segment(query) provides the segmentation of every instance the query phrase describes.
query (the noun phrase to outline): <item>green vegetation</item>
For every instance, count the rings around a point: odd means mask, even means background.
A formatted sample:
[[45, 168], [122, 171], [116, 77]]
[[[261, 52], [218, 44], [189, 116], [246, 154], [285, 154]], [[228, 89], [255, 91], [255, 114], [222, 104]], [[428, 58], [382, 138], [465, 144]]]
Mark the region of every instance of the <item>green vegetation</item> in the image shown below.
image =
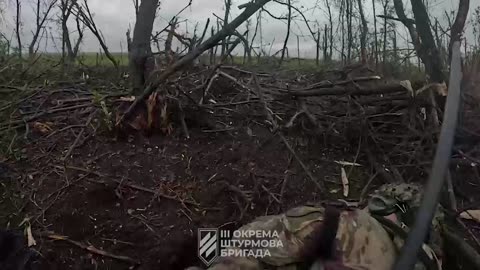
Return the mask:
[[[81, 53], [77, 58], [77, 63], [85, 66], [89, 66], [91, 67], [96, 66], [100, 66], [113, 67], [113, 65], [109, 59], [102, 53]], [[124, 53], [112, 53], [112, 54], [117, 62], [118, 62], [120, 66], [127, 66], [128, 64], [128, 54]]]

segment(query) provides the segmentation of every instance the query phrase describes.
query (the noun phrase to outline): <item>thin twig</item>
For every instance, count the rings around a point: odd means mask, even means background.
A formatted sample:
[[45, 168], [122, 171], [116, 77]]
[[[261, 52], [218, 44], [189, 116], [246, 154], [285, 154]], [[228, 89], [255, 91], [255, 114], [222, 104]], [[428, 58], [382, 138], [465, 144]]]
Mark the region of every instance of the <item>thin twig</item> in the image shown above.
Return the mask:
[[68, 150], [64, 157], [61, 160], [65, 162], [72, 152], [77, 145], [83, 135], [83, 134], [90, 124], [93, 119], [93, 118], [96, 113], [96, 111], [92, 112], [87, 120], [85, 125], [82, 129], [77, 136], [75, 140]]
[[[160, 193], [159, 192], [152, 189], [146, 188], [138, 185], [126, 183], [121, 184], [130, 188], [156, 195], [160, 197], [191, 205], [198, 206], [198, 203], [188, 200], [182, 200], [174, 196], [172, 196]], [[112, 176], [107, 175], [97, 172], [93, 171], [83, 168], [72, 166], [65, 166], [65, 168], [92, 174], [96, 175], [100, 177], [113, 177], [112, 181], [113, 181], [119, 184], [123, 182], [122, 181], [117, 179]], [[87, 178], [88, 181], [93, 182], [99, 184], [105, 184], [105, 182], [96, 180], [88, 179]]]
[[278, 133], [279, 136], [282, 140], [286, 146], [293, 156], [303, 169], [312, 182], [315, 184], [321, 193], [324, 193], [326, 189], [323, 182], [319, 182], [313, 175], [309, 170], [307, 167], [300, 158], [295, 152], [284, 136], [280, 133]]
[[140, 263], [137, 261], [127, 256], [116, 255], [103, 250], [97, 248], [92, 245], [87, 245], [80, 242], [76, 241], [70, 239], [66, 236], [54, 234], [49, 234], [51, 235], [47, 235], [48, 238], [53, 240], [60, 241], [64, 241], [69, 243], [82, 249], [84, 249], [88, 251], [97, 255], [103, 256], [129, 263], [137, 265]]

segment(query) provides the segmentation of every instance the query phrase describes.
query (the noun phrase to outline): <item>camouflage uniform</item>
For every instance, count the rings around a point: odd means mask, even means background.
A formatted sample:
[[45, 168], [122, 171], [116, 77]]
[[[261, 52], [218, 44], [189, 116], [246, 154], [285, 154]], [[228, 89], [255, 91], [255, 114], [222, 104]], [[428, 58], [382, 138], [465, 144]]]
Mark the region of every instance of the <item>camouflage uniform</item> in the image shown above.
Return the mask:
[[[336, 236], [336, 257], [335, 261], [322, 262], [322, 269], [328, 270], [341, 269], [363, 270], [367, 269], [384, 270], [391, 269], [399, 249], [404, 242], [390, 235], [385, 229], [370, 213], [367, 209], [347, 209], [341, 212], [338, 230]], [[226, 257], [219, 258], [215, 264], [207, 269], [212, 270], [256, 270], [267, 269], [290, 270], [300, 269], [301, 261], [300, 254], [305, 240], [317, 225], [323, 221], [324, 207], [302, 206], [290, 210], [283, 214], [271, 216], [263, 216], [240, 228], [239, 231], [262, 230], [279, 232], [279, 240], [283, 243], [283, 247], [269, 248], [271, 256], [262, 258]], [[421, 190], [419, 186], [406, 184], [398, 185], [385, 185], [376, 192], [370, 201], [368, 209], [379, 210], [386, 210], [390, 207], [400, 207], [400, 203], [404, 203], [413, 208], [417, 207], [420, 202]], [[378, 200], [386, 204], [378, 206]], [[431, 258], [436, 258], [433, 252], [430, 252]], [[423, 266], [419, 264], [417, 269], [423, 269]]]

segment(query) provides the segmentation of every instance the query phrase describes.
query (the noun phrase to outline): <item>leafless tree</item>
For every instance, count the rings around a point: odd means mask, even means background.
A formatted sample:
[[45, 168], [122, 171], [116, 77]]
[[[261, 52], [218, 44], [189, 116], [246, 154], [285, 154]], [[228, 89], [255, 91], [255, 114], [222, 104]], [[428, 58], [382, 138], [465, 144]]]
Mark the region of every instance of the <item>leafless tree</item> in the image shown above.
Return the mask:
[[347, 63], [351, 63], [350, 62], [352, 58], [353, 40], [353, 31], [352, 20], [353, 16], [352, 5], [352, 1], [348, 0], [346, 0], [346, 6], [345, 14], [347, 22]]
[[459, 2], [459, 6], [457, 15], [452, 27], [451, 28], [451, 39], [449, 45], [449, 59], [451, 59], [451, 49], [453, 45], [453, 43], [457, 41], [461, 41], [461, 37], [463, 33], [470, 5], [470, 0], [460, 0]]
[[341, 59], [343, 63], [346, 63], [345, 44], [345, 34], [346, 30], [345, 29], [345, 0], [341, 0], [339, 6], [339, 22], [341, 29], [341, 38], [340, 36], [341, 42], [341, 52], [340, 50], [341, 55]]
[[302, 18], [313, 40], [314, 40], [318, 45], [319, 41], [317, 38], [317, 32], [313, 30], [311, 26], [310, 27], [310, 22], [305, 16], [303, 11], [296, 7], [289, 1], [286, 3], [282, 2], [278, 0], [274, 0], [276, 3], [287, 6], [296, 11]]
[[[246, 22], [246, 37], [245, 35], [246, 40], [250, 40], [249, 37], [250, 30], [252, 22], [251, 18], [250, 20], [249, 18]], [[246, 64], [247, 62], [247, 54], [245, 53], [244, 55], [243, 64]], [[248, 49], [250, 50], [250, 46]]]
[[[253, 45], [257, 35], [260, 24], [261, 18], [261, 12], [259, 12], [257, 16], [255, 30], [252, 39], [250, 43], [250, 51], [254, 51]], [[251, 56], [248, 60], [249, 63], [252, 63], [252, 59]]]
[[139, 12], [139, 0], [132, 0], [133, 2], [135, 12], [136, 18], [138, 18]]
[[134, 102], [125, 113], [123, 117], [117, 122], [118, 124], [122, 123], [124, 119], [128, 118], [138, 105], [153, 92], [156, 91], [157, 87], [173, 74], [182, 68], [192, 63], [196, 58], [209, 49], [218, 45], [227, 35], [231, 35], [235, 30], [239, 26], [265, 5], [265, 4], [271, 0], [254, 0], [253, 2], [247, 3], [238, 7], [245, 10], [241, 13], [236, 18], [226, 25], [220, 30], [179, 60], [175, 62], [158, 76], [155, 80], [151, 82], [140, 96]]
[[378, 34], [377, 23], [376, 6], [375, 1], [377, 0], [372, 0], [373, 17], [374, 23], [374, 51], [375, 63], [375, 67], [378, 68]]
[[16, 8], [15, 25], [16, 39], [17, 37], [18, 54], [21, 59], [22, 57], [22, 50], [21, 31], [21, 4], [20, 0], [16, 0]]
[[[332, 59], [333, 55], [333, 42], [334, 44], [333, 38], [334, 40], [333, 33], [333, 19], [331, 7], [330, 2], [329, 0], [325, 0], [325, 5], [327, 9], [328, 14], [329, 26], [329, 35], [330, 33], [329, 40], [329, 54], [328, 59], [324, 59], [329, 61]], [[327, 39], [326, 35], [325, 38], [326, 39]]]
[[362, 27], [361, 28], [361, 39], [360, 37], [361, 43], [361, 62], [366, 65], [367, 59], [366, 41], [367, 37], [368, 31], [368, 26], [366, 18], [364, 13], [362, 0], [357, 0], [358, 6], [361, 22]]
[[439, 51], [436, 45], [431, 29], [430, 25], [430, 20], [428, 15], [427, 10], [423, 2], [415, 0], [411, 0], [413, 15], [414, 13], [415, 23], [421, 42], [420, 48], [422, 49], [421, 56], [422, 60], [426, 66], [427, 74], [429, 74], [432, 81], [437, 82], [444, 82], [446, 78], [443, 72], [444, 68], [440, 56]]
[[176, 29], [178, 22], [178, 20], [179, 19], [175, 18], [169, 23], [169, 28], [170, 28], [168, 32], [167, 37], [165, 41], [165, 52], [168, 63], [169, 61], [170, 63], [173, 59], [173, 49], [172, 51], [173, 38], [175, 34], [175, 29]]
[[[35, 51], [35, 47], [39, 38], [41, 31], [44, 30], [44, 27], [50, 13], [50, 12], [55, 5], [57, 1], [58, 0], [51, 0], [47, 2], [43, 2], [42, 0], [37, 0], [36, 3], [36, 10], [35, 8], [36, 16], [36, 21], [35, 28], [33, 32], [33, 37], [28, 49], [29, 51], [29, 57], [33, 56]], [[44, 10], [42, 10], [42, 4], [46, 5], [45, 6]]]
[[390, 0], [382, 0], [383, 14], [384, 18], [383, 27], [383, 46], [382, 55], [383, 67], [385, 68], [387, 61], [387, 47], [388, 41], [387, 43], [388, 38], [387, 33], [388, 35], [388, 24], [387, 17], [389, 12], [388, 11]]
[[68, 62], [72, 62], [76, 57], [78, 53], [80, 45], [83, 39], [83, 34], [85, 27], [81, 22], [78, 16], [75, 17], [77, 29], [78, 37], [74, 45], [72, 46], [68, 24], [69, 18], [71, 17], [73, 9], [76, 3], [76, 0], [60, 0], [60, 6], [61, 16], [60, 18], [62, 30], [62, 57], [68, 61]]
[[[230, 12], [232, 3], [231, 0], [224, 0], [225, 8], [225, 12], [223, 21], [224, 25], [227, 25], [229, 21]], [[225, 54], [226, 50], [228, 50], [228, 37], [224, 40], [223, 40], [221, 48], [221, 56], [223, 57]]]
[[288, 0], [287, 5], [288, 3], [288, 10], [287, 27], [287, 31], [283, 46], [280, 60], [279, 65], [281, 66], [283, 62], [285, 56], [285, 52], [287, 47], [288, 39], [289, 41], [291, 27], [292, 15], [292, 9], [291, 0]]
[[139, 14], [138, 15], [140, 19], [136, 21], [134, 29], [133, 38], [129, 54], [129, 64], [134, 88], [139, 89], [143, 88], [146, 79], [145, 68], [146, 59], [151, 55], [151, 46], [150, 42], [157, 8], [159, 4], [159, 0], [142, 0], [138, 10]]
[[[209, 27], [210, 23], [210, 18], [208, 18], [206, 24], [202, 33], [202, 35], [198, 41], [196, 42], [196, 46], [200, 45], [203, 41], [205, 37]], [[247, 33], [248, 31], [248, 26], [247, 28]]]
[[101, 47], [103, 50], [106, 56], [111, 62], [115, 68], [118, 68], [118, 63], [114, 56], [110, 52], [103, 35], [97, 27], [87, 1], [88, 0], [83, 0], [83, 4], [76, 4], [75, 7], [76, 15], [85, 26], [92, 32], [99, 42]]
[[[324, 31], [323, 48], [324, 51], [323, 52], [324, 61], [329, 61], [330, 59], [330, 57], [328, 51], [328, 39], [329, 41], [328, 34], [329, 30], [327, 25], [325, 23]], [[319, 31], [318, 39], [320, 40], [320, 33]]]
[[[316, 66], [319, 66], [320, 62], [319, 60], [320, 56], [320, 44], [318, 43], [316, 43], [316, 59], [315, 57], [316, 62]], [[320, 40], [320, 28], [317, 23], [317, 40]], [[324, 53], [324, 59], [326, 59], [325, 56], [325, 50]]]

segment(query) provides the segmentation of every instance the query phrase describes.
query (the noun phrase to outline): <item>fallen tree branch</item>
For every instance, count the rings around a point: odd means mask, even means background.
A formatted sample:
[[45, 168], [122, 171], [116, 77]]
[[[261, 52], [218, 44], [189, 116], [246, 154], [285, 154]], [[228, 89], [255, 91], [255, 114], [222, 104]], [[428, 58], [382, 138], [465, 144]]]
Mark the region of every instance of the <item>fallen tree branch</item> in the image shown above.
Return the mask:
[[300, 165], [310, 179], [317, 187], [321, 193], [325, 193], [326, 188], [323, 183], [318, 181], [309, 170], [307, 167], [300, 158], [295, 152], [284, 136], [280, 133], [278, 133], [279, 137], [280, 137], [287, 148], [291, 153], [292, 155]]
[[[309, 170], [307, 167], [296, 153], [287, 140], [280, 131], [278, 135], [292, 155], [297, 161], [310, 179], [317, 187], [322, 194], [326, 189], [323, 183], [318, 181]], [[275, 133], [278, 129], [278, 125], [275, 119], [264, 98], [261, 87], [258, 80], [257, 76], [253, 73], [253, 78], [254, 82], [260, 102], [262, 102], [264, 106], [265, 111], [268, 121], [270, 121], [272, 126], [272, 132]]]
[[70, 239], [66, 236], [54, 234], [49, 234], [51, 235], [47, 235], [47, 238], [58, 241], [64, 241], [69, 243], [82, 249], [84, 249], [88, 251], [97, 255], [103, 256], [129, 263], [137, 265], [140, 263], [137, 261], [127, 256], [116, 255], [103, 250], [97, 248], [91, 245], [87, 245], [80, 242], [76, 241]]
[[65, 162], [71, 154], [73, 150], [74, 150], [83, 134], [90, 124], [93, 119], [93, 118], [96, 113], [96, 111], [94, 111], [89, 117], [86, 122], [84, 126], [81, 130], [77, 136], [75, 140], [68, 150], [64, 157], [63, 157], [62, 161]]
[[1, 126], [5, 126], [21, 124], [26, 122], [30, 122], [39, 118], [43, 116], [55, 113], [62, 112], [79, 109], [81, 108], [85, 108], [90, 107], [95, 105], [91, 103], [87, 104], [83, 104], [67, 107], [58, 108], [45, 111], [39, 113], [30, 117], [29, 117], [19, 120], [11, 121]]
[[414, 19], [406, 18], [397, 18], [392, 16], [384, 15], [377, 15], [377, 17], [385, 19], [388, 19], [397, 21], [401, 22], [405, 24], [415, 24], [415, 20]]
[[226, 37], [232, 34], [238, 26], [239, 26], [266, 4], [269, 0], [257, 0], [245, 6], [245, 10], [229, 24], [225, 25], [222, 29], [186, 55], [182, 58], [171, 65], [168, 69], [161, 73], [155, 81], [149, 84], [144, 91], [127, 110], [123, 116], [119, 120], [116, 124], [118, 126], [127, 118], [129, 117], [134, 110], [140, 103], [142, 101], [158, 88], [166, 79], [181, 69], [190, 64], [199, 56], [204, 52], [215, 46]]
[[401, 92], [408, 92], [408, 89], [403, 86], [399, 84], [389, 84], [367, 88], [350, 88], [346, 87], [342, 88], [339, 87], [323, 88], [309, 90], [291, 91], [282, 90], [280, 91], [286, 94], [296, 96], [313, 96], [336, 95], [366, 95], [383, 94]]
[[[196, 206], [198, 206], [198, 203], [192, 201], [186, 200], [182, 200], [174, 196], [172, 196], [160, 193], [159, 192], [152, 189], [133, 184], [124, 183], [123, 184], [121, 180], [119, 180], [115, 178], [117, 177], [104, 174], [87, 169], [73, 166], [65, 166], [66, 169], [69, 169], [83, 172], [96, 175], [100, 177], [108, 177], [106, 176], [113, 178], [112, 180], [117, 183], [137, 190], [142, 191], [153, 194], [157, 196], [172, 200], [179, 202], [183, 204], [188, 204]], [[96, 180], [87, 179], [87, 181], [90, 181], [99, 184], [105, 184], [105, 182]]]

